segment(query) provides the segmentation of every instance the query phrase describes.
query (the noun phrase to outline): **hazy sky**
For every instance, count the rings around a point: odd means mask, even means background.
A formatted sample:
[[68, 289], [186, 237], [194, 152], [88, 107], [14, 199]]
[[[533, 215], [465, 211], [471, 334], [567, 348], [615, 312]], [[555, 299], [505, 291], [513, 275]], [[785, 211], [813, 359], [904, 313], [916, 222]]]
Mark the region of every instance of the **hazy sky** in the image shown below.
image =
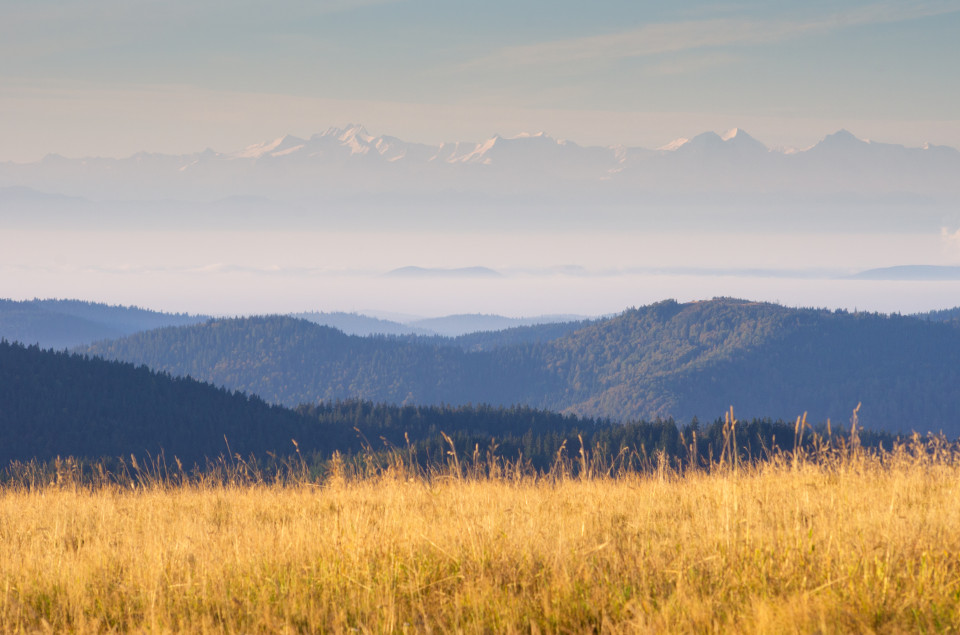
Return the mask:
[[336, 124], [360, 121], [371, 131], [420, 141], [477, 140], [493, 135], [539, 130], [585, 143], [658, 146], [680, 136], [741, 126], [769, 145], [805, 146], [843, 126], [866, 138], [913, 145], [930, 141], [960, 147], [960, 72], [960, 0], [908, 2], [849, 2], [752, 0], [736, 3], [542, 0], [469, 2], [444, 0], [2, 0], [0, 16], [0, 160], [33, 161], [46, 154], [124, 156], [139, 151], [190, 152], [212, 147], [223, 152], [288, 133], [308, 135]]
[[[210, 148], [227, 152], [289, 133], [304, 137], [344, 123], [363, 123], [369, 132], [425, 142], [470, 141], [539, 130], [584, 144], [659, 146], [681, 136], [741, 127], [769, 146], [806, 147], [842, 127], [863, 138], [915, 146], [930, 142], [960, 147], [960, 0], [906, 2], [749, 0], [737, 2], [510, 0], [0, 0], [0, 161], [34, 161], [51, 152], [69, 156], [128, 156], [139, 151], [186, 153]], [[732, 225], [725, 237], [683, 230], [673, 234], [430, 236], [295, 234], [106, 234], [102, 232], [13, 231], [0, 225], [0, 297], [73, 297], [165, 309], [221, 313], [382, 309], [424, 314], [470, 312], [598, 314], [669, 297], [689, 299], [731, 295], [799, 304], [910, 311], [960, 304], [960, 284], [852, 283], [835, 278], [860, 269], [901, 264], [960, 264], [960, 227], [908, 236], [877, 234], [759, 236]], [[430, 282], [384, 279], [382, 272], [406, 265], [446, 267], [484, 265], [509, 272], [502, 281]], [[806, 269], [803, 278], [652, 272], [657, 267]]]

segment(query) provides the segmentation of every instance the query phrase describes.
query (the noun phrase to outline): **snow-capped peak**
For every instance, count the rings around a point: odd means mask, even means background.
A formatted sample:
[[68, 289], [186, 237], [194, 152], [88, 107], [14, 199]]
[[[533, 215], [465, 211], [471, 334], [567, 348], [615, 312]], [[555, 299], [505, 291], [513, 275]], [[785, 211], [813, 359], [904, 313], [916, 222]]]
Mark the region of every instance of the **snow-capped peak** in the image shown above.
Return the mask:
[[355, 139], [359, 139], [365, 143], [369, 143], [375, 138], [368, 133], [362, 125], [349, 124], [346, 128], [342, 129], [338, 137], [340, 141], [345, 142]]
[[251, 145], [232, 155], [236, 158], [260, 158], [264, 156], [281, 156], [295, 151], [303, 147], [306, 142], [302, 139], [290, 135], [286, 135], [272, 141], [264, 143]]
[[720, 138], [724, 142], [741, 148], [745, 151], [758, 151], [769, 152], [769, 148], [761, 142], [756, 139], [740, 128], [734, 128], [724, 133]]
[[493, 135], [495, 136], [482, 143], [477, 145], [472, 151], [454, 160], [465, 163], [473, 161], [478, 161], [485, 164], [489, 164], [490, 160], [489, 157], [484, 157], [485, 154], [491, 150], [502, 137], [499, 135]]
[[362, 125], [354, 124], [349, 124], [343, 128], [331, 128], [323, 135], [336, 138], [337, 142], [343, 146], [349, 148], [351, 154], [367, 154], [371, 149], [376, 138], [368, 133]]
[[740, 129], [736, 127], [729, 130], [720, 136], [723, 141], [729, 141], [738, 137], [739, 136], [748, 136]]
[[674, 140], [669, 143], [662, 146], [656, 149], [663, 151], [672, 151], [676, 150], [681, 147], [690, 142], [690, 139], [683, 137]]

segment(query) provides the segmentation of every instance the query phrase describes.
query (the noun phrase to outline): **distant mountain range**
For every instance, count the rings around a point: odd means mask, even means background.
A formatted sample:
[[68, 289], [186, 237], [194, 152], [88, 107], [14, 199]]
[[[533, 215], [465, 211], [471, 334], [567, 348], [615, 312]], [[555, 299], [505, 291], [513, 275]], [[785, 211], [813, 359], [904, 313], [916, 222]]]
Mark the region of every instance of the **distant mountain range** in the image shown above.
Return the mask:
[[582, 324], [527, 326], [488, 336], [448, 339], [352, 337], [330, 328], [284, 316], [212, 321], [199, 325], [158, 329], [85, 348], [82, 352], [122, 360], [256, 394], [271, 402], [290, 405], [359, 397], [385, 403], [524, 405], [620, 421], [659, 417], [715, 419], [732, 404], [742, 416], [790, 419], [808, 411], [811, 419], [846, 426], [852, 409], [862, 401], [861, 419], [868, 427], [890, 431], [943, 431], [953, 437], [960, 435], [960, 366], [960, 327], [913, 317], [788, 308], [772, 304], [726, 299], [684, 304], [668, 301], [628, 311], [615, 317]]
[[105, 339], [113, 339], [141, 331], [167, 326], [191, 325], [206, 321], [209, 317], [158, 312], [134, 307], [114, 306], [77, 300], [53, 299], [18, 301], [0, 298], [0, 338], [27, 344], [39, 344], [45, 348], [64, 349]]
[[329, 326], [350, 335], [362, 336], [381, 335], [399, 336], [404, 335], [434, 335], [435, 333], [405, 323], [377, 318], [357, 313], [335, 312], [304, 312], [291, 314], [292, 317], [305, 320], [323, 326]]
[[494, 137], [480, 143], [421, 144], [383, 135], [374, 137], [362, 127], [353, 125], [302, 138], [288, 136], [233, 152], [204, 152], [178, 156], [142, 153], [126, 158], [68, 158], [52, 155], [32, 164], [0, 163], [0, 223], [95, 221], [117, 223], [255, 223], [268, 213], [275, 222], [339, 225], [375, 220], [393, 224], [512, 222], [538, 223], [582, 220], [583, 206], [591, 204], [594, 222], [630, 220], [650, 226], [672, 221], [662, 210], [708, 205], [710, 212], [687, 210], [685, 218], [707, 223], [742, 218], [784, 226], [870, 219], [872, 227], [933, 226], [958, 219], [955, 202], [960, 199], [960, 152], [950, 147], [929, 145], [918, 148], [862, 140], [842, 129], [810, 148], [793, 151], [772, 150], [740, 129], [721, 136], [711, 131], [655, 149], [583, 146], [543, 134]]
[[[167, 326], [179, 326], [203, 323], [213, 318], [203, 315], [172, 314], [138, 308], [64, 299], [40, 299], [21, 301], [0, 298], [0, 339], [60, 350]], [[521, 326], [572, 323], [583, 320], [583, 316], [558, 315], [523, 318], [511, 318], [497, 315], [473, 314], [428, 318], [410, 316], [402, 322], [382, 319], [356, 313], [332, 312], [305, 312], [292, 315], [320, 325], [333, 327], [349, 335], [367, 336], [372, 335], [448, 337], [453, 338], [481, 332], [494, 332]], [[498, 336], [488, 333], [469, 338], [469, 346], [480, 346], [479, 342], [493, 341]], [[523, 337], [521, 330], [510, 337]]]
[[459, 268], [427, 268], [415, 266], [407, 266], [402, 268], [394, 269], [383, 275], [390, 277], [425, 278], [465, 277], [474, 278], [497, 278], [504, 277], [500, 273], [492, 269], [480, 266]]
[[292, 317], [303, 319], [320, 325], [333, 327], [349, 335], [435, 336], [454, 338], [475, 333], [498, 332], [516, 327], [552, 324], [577, 323], [586, 318], [582, 316], [566, 315], [551, 315], [526, 318], [515, 318], [486, 314], [464, 314], [430, 318], [415, 318], [401, 322], [381, 319], [356, 313], [332, 312], [305, 312], [292, 314]]

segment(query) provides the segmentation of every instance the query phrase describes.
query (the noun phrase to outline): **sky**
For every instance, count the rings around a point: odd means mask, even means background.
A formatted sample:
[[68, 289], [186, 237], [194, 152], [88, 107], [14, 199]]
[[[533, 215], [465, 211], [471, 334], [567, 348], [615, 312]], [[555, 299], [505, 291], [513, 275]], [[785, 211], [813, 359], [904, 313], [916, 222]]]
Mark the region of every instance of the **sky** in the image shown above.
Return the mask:
[[[805, 148], [842, 127], [865, 139], [915, 146], [928, 142], [960, 147], [960, 0], [804, 2], [777, 0], [714, 2], [499, 0], [2, 0], [0, 15], [0, 161], [34, 162], [51, 153], [75, 157], [234, 150], [289, 134], [305, 137], [346, 123], [362, 123], [369, 132], [420, 142], [470, 141], [540, 131], [585, 145], [662, 146], [679, 137], [740, 127], [772, 148]], [[867, 268], [920, 263], [960, 266], [960, 226], [925, 235], [761, 235], [732, 228], [723, 236], [688, 230], [666, 235], [611, 234], [440, 236], [424, 234], [234, 233], [112, 234], [105, 232], [15, 231], [0, 224], [0, 298], [71, 297], [175, 311], [229, 314], [316, 310], [389, 310], [428, 316], [464, 312], [604, 314], [669, 297], [688, 300], [728, 294], [801, 306], [825, 306], [906, 312], [960, 305], [959, 284], [853, 283], [843, 277]], [[506, 273], [499, 281], [399, 282], [383, 278], [384, 271], [408, 265], [443, 267], [484, 265]], [[745, 265], [790, 271], [784, 277], [737, 273]]]
[[363, 123], [371, 132], [431, 143], [540, 131], [583, 144], [659, 146], [679, 137], [740, 126], [769, 146], [806, 147], [841, 127], [863, 138], [915, 146], [930, 142], [960, 147], [960, 75], [954, 65], [959, 58], [960, 0], [901, 2], [748, 1], [672, 3], [626, 0], [591, 3], [569, 0], [486, 1], [425, 0], [3, 0], [0, 17], [0, 161], [32, 162], [51, 152], [69, 156], [127, 156], [140, 151], [183, 153], [211, 148], [227, 152], [288, 133], [304, 136], [350, 122]]

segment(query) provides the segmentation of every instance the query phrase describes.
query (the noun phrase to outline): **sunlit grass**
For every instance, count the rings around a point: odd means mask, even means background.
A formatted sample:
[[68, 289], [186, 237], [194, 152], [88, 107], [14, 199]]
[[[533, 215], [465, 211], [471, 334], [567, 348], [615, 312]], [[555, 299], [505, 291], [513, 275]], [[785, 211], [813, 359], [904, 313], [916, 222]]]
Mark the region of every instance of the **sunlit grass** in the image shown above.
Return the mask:
[[8, 484], [0, 493], [0, 631], [313, 632], [569, 632], [600, 631], [883, 632], [956, 630], [960, 620], [960, 465], [952, 453], [933, 454], [920, 444], [876, 456], [859, 453], [793, 462], [787, 456], [757, 465], [677, 472], [664, 466], [657, 472], [580, 479], [557, 474], [536, 476], [507, 468], [492, 476], [453, 471], [425, 475], [396, 465], [362, 477], [340, 470], [317, 482], [226, 484], [221, 481], [172, 484], [162, 481], [85, 486], [69, 478], [43, 485]]

